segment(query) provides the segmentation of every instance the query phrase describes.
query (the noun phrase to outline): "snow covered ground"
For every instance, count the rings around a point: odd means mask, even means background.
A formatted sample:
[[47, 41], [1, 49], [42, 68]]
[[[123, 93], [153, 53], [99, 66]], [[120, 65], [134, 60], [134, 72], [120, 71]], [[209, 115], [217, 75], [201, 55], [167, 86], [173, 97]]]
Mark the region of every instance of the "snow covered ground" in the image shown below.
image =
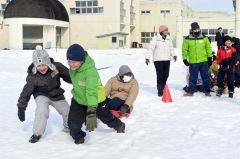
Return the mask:
[[[176, 63], [172, 62], [170, 76], [168, 81], [168, 85], [173, 99], [173, 103], [163, 103], [157, 95], [155, 70], [153, 64], [146, 66], [144, 62], [144, 49], [125, 49], [123, 50], [88, 50], [90, 55], [95, 59], [97, 68], [112, 66], [107, 69], [102, 69], [99, 72], [104, 85], [109, 78], [115, 75], [122, 64], [126, 64], [130, 66], [140, 84], [140, 92], [136, 102], [131, 116], [127, 119], [123, 119], [126, 124], [126, 134], [118, 134], [99, 121], [99, 125], [95, 132], [87, 133], [86, 142], [82, 145], [75, 145], [69, 134], [62, 132], [62, 121], [60, 116], [53, 108], [51, 111], [46, 131], [44, 135], [38, 143], [34, 144], [29, 143], [28, 140], [32, 134], [32, 126], [34, 117], [35, 103], [33, 99], [29, 102], [26, 113], [26, 119], [23, 123], [18, 120], [17, 113], [17, 100], [25, 82], [27, 66], [31, 63], [32, 51], [0, 51], [0, 97], [1, 101], [0, 122], [0, 159], [14, 159], [18, 158], [25, 159], [51, 159], [55, 158], [60, 159], [93, 159], [97, 158], [112, 159], [131, 159], [135, 158], [140, 159], [240, 159], [240, 92], [237, 88], [233, 99], [230, 99], [226, 96], [219, 98], [212, 93], [212, 97], [206, 97], [201, 93], [197, 93], [192, 97], [183, 97], [183, 91], [182, 89], [185, 84], [185, 72], [186, 68], [182, 63], [180, 50], [176, 48], [179, 58]], [[66, 65], [65, 50], [49, 50], [50, 56]], [[70, 91], [72, 86], [63, 82], [62, 86], [66, 91], [65, 95], [69, 103], [71, 96]]]

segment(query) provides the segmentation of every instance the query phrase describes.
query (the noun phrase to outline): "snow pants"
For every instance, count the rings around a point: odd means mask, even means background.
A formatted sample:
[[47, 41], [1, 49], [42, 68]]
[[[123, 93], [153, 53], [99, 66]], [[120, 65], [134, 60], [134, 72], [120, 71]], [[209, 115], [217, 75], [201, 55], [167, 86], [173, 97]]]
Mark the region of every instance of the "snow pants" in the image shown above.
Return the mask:
[[198, 77], [198, 73], [199, 71], [203, 82], [203, 87], [202, 91], [206, 93], [209, 93], [210, 91], [211, 85], [209, 73], [208, 68], [209, 70], [208, 63], [206, 62], [201, 62], [203, 63], [191, 64], [190, 63], [189, 70], [190, 74], [189, 81], [189, 87], [188, 92], [190, 93], [194, 93], [196, 89], [196, 85]]
[[[82, 138], [86, 136], [86, 134], [83, 130], [82, 132], [82, 126], [85, 121], [86, 123], [87, 107], [87, 106], [79, 104], [72, 98], [69, 114], [68, 123], [70, 131], [70, 136], [71, 134], [72, 138], [76, 140], [77, 139]], [[105, 106], [105, 101], [103, 102], [98, 104], [98, 106], [96, 112], [97, 117], [104, 123], [108, 125], [108, 127], [116, 129], [117, 128], [122, 124], [121, 120], [120, 120], [114, 116], [113, 115], [110, 111], [108, 107]]]
[[52, 105], [62, 117], [63, 121], [63, 125], [65, 129], [66, 128], [68, 127], [67, 122], [68, 121], [69, 105], [66, 100], [53, 101], [48, 98], [44, 96], [38, 96], [35, 100], [37, 106], [36, 106], [34, 123], [33, 126], [33, 134], [38, 135], [43, 135], [44, 132], [46, 127], [47, 121], [49, 117], [49, 106]]
[[228, 89], [230, 92], [234, 92], [234, 76], [233, 69], [232, 67], [228, 68], [230, 69], [224, 70], [221, 68], [220, 67], [217, 80], [217, 84], [219, 88], [224, 89], [224, 76], [227, 75], [227, 83]]

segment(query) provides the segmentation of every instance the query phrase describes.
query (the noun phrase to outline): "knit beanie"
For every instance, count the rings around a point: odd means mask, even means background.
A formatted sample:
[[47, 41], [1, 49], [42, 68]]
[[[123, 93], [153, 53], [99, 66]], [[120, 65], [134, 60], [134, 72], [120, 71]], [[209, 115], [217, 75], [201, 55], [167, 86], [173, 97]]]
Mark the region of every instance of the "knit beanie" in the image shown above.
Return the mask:
[[160, 25], [159, 30], [160, 33], [166, 31], [168, 31], [168, 27], [164, 25]]
[[191, 30], [201, 29], [200, 28], [200, 27], [198, 23], [197, 22], [193, 22], [191, 25]]
[[49, 55], [46, 50], [42, 50], [42, 48], [39, 44], [38, 46], [37, 44], [36, 49], [33, 53], [32, 57], [34, 66], [32, 70], [33, 73], [35, 74], [37, 71], [37, 66], [43, 64], [47, 65], [51, 70], [55, 70], [56, 69], [55, 65], [52, 64], [50, 59]]
[[122, 76], [127, 73], [131, 72], [132, 73], [131, 69], [126, 65], [122, 65], [119, 69], [119, 71], [118, 76]]
[[66, 55], [68, 60], [79, 61], [85, 61], [85, 55], [86, 57], [84, 49], [78, 44], [74, 44], [70, 46], [67, 51], [67, 55]]
[[227, 35], [228, 36], [224, 36], [223, 39], [223, 45], [225, 45], [225, 42], [229, 40], [232, 41], [232, 38], [231, 37]]

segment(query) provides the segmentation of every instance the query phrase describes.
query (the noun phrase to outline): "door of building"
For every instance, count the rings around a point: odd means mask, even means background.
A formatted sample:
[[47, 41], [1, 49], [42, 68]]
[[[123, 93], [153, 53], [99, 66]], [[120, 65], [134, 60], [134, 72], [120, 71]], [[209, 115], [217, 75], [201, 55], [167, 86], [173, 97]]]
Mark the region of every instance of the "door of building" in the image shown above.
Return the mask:
[[43, 46], [43, 26], [23, 26], [23, 49], [35, 49], [36, 45], [40, 45]]

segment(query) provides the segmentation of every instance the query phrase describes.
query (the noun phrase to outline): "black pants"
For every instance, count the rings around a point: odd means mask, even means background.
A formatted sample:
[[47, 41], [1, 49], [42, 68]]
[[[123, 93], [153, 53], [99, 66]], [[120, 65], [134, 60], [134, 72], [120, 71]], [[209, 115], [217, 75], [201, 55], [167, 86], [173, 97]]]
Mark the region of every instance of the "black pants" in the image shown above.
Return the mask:
[[[72, 98], [69, 114], [68, 119], [68, 124], [70, 131], [70, 135], [71, 135], [73, 139], [78, 139], [86, 136], [86, 133], [80, 128], [82, 128], [82, 124], [86, 121], [87, 110], [87, 106], [86, 106], [79, 104]], [[105, 106], [105, 102], [101, 103], [99, 103], [97, 109], [97, 116], [103, 123], [107, 124], [110, 128], [114, 128], [114, 129], [118, 128], [121, 124], [122, 123], [118, 118], [114, 117], [107, 107]]]
[[219, 88], [224, 89], [224, 78], [226, 74], [227, 76], [227, 83], [228, 89], [230, 92], [234, 92], [234, 76], [233, 69], [232, 67], [228, 68], [230, 69], [224, 70], [221, 68], [220, 67], [217, 80], [217, 84]]
[[163, 90], [169, 76], [170, 65], [170, 61], [155, 61], [154, 63], [156, 71], [157, 79], [157, 84], [158, 94], [161, 95], [163, 94]]

